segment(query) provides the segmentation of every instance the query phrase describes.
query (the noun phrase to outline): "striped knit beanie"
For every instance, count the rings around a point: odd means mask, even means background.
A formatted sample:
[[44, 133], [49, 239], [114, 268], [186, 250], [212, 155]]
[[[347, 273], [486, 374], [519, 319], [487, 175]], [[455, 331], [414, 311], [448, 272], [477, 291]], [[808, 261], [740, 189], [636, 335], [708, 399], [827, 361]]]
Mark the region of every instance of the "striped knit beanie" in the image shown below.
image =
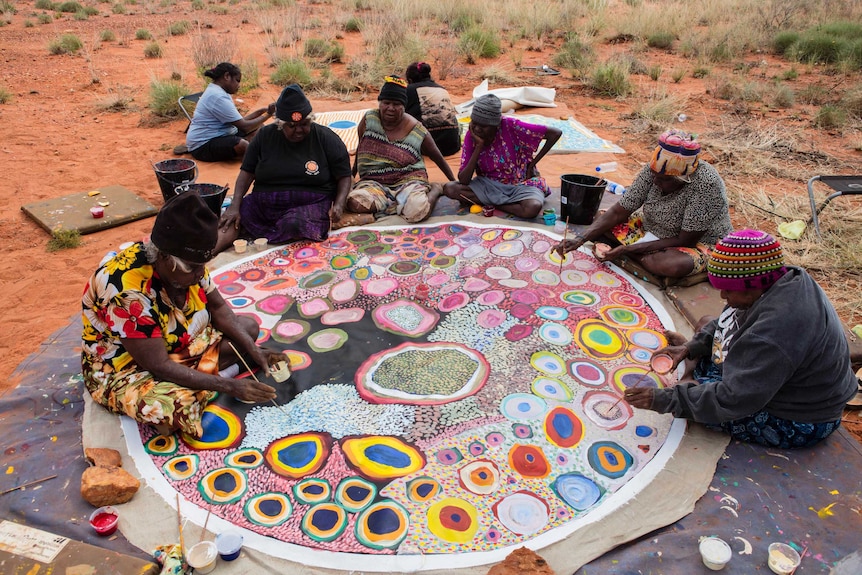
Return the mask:
[[658, 145], [654, 151], [649, 164], [652, 171], [658, 174], [688, 178], [697, 168], [699, 162], [698, 158], [702, 147], [691, 134], [676, 130], [669, 130], [659, 137]]
[[742, 291], [756, 289], [768, 289], [786, 273], [782, 248], [773, 236], [765, 232], [747, 229], [732, 232], [717, 243], [710, 256], [707, 266], [707, 270], [710, 283], [718, 290]]

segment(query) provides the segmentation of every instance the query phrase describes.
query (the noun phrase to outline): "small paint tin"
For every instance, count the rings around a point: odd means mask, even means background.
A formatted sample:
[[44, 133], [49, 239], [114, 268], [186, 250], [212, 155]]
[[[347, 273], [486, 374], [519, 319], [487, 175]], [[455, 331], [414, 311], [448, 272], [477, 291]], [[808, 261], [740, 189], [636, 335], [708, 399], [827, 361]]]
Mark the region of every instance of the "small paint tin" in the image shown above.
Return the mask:
[[232, 561], [238, 558], [242, 549], [243, 539], [241, 534], [234, 532], [225, 532], [217, 535], [215, 540], [220, 558], [225, 561]]
[[291, 374], [288, 363], [285, 361], [279, 361], [270, 367], [270, 373], [272, 377], [276, 382], [281, 383], [289, 379]]
[[196, 544], [189, 549], [186, 554], [186, 559], [189, 566], [193, 568], [196, 574], [206, 574], [212, 572], [215, 568], [217, 561], [218, 553], [216, 544], [211, 541], [203, 541]]
[[105, 212], [105, 208], [100, 206], [95, 206], [90, 208], [90, 212], [93, 218], [97, 219], [103, 217]]
[[797, 551], [788, 545], [778, 542], [772, 542], [768, 548], [768, 567], [775, 573], [779, 575], [789, 575], [794, 572], [801, 562], [801, 558]]
[[247, 240], [243, 239], [238, 239], [233, 242], [233, 245], [236, 253], [241, 254], [246, 252], [248, 244]]
[[116, 530], [118, 526], [119, 515], [117, 510], [110, 506], [105, 506], [97, 509], [90, 515], [89, 522], [98, 535], [105, 536], [113, 534]]
[[482, 212], [485, 217], [492, 217], [494, 214], [495, 210], [495, 206], [482, 206]]
[[650, 362], [651, 368], [658, 374], [664, 375], [670, 372], [673, 368], [673, 358], [667, 354], [662, 353], [652, 355]]
[[717, 571], [723, 569], [727, 563], [731, 560], [732, 555], [732, 551], [729, 545], [723, 540], [717, 537], [712, 536], [701, 538], [699, 545], [699, 550], [701, 554], [704, 565], [711, 570]]
[[265, 250], [268, 246], [268, 239], [266, 238], [258, 238], [254, 240], [254, 246], [257, 251], [261, 251]]

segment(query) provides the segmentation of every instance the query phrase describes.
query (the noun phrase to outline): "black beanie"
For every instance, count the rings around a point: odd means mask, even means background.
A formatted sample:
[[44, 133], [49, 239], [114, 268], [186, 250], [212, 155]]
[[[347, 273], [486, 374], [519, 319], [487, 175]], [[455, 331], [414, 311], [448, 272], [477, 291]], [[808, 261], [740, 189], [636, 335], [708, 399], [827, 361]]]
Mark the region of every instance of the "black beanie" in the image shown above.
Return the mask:
[[406, 106], [407, 102], [407, 98], [406, 81], [399, 77], [395, 76], [387, 76], [378, 96], [378, 101], [383, 100], [397, 101]]
[[299, 122], [309, 115], [312, 111], [312, 106], [308, 99], [298, 84], [291, 84], [283, 89], [276, 103], [276, 117], [280, 120], [287, 122]]
[[160, 251], [193, 263], [206, 263], [214, 256], [213, 251], [217, 243], [219, 219], [196, 192], [185, 192], [170, 199], [158, 212], [151, 234], [151, 241]]

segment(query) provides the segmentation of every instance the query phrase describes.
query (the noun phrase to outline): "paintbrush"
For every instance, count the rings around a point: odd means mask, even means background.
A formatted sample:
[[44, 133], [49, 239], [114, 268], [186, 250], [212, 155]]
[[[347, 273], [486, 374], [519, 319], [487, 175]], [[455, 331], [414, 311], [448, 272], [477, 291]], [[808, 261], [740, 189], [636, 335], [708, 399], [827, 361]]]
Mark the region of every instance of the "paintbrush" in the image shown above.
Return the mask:
[[800, 561], [798, 565], [791, 571], [789, 575], [794, 575], [801, 564], [801, 563], [805, 556], [808, 550], [808, 546], [806, 544], [800, 554]]
[[[637, 388], [641, 383], [647, 379], [649, 375], [655, 371], [651, 366], [650, 369], [642, 375], [642, 377], [630, 388]], [[610, 412], [626, 397], [623, 395], [609, 408], [605, 410], [604, 415], [606, 416], [610, 415]]]
[[200, 542], [204, 541], [205, 538], [208, 521], [211, 513], [211, 507], [209, 507], [208, 506], [207, 513], [204, 524], [202, 530], [200, 540]]
[[57, 477], [57, 475], [53, 475], [28, 482], [12, 488], [0, 492], [0, 495], [4, 495], [26, 487], [46, 481]]
[[179, 534], [179, 541], [180, 547], [181, 561], [184, 562], [185, 549], [184, 544], [183, 536], [182, 519], [180, 505], [180, 496], [178, 492], [176, 493], [177, 513], [177, 518]]
[[[251, 376], [256, 382], [261, 383], [249, 366], [243, 357], [233, 344], [231, 341], [227, 341], [228, 344], [237, 356]], [[283, 407], [276, 402], [275, 399], [271, 399], [271, 402], [277, 407], [286, 415], [289, 415], [283, 408]]]
[[474, 205], [479, 206], [479, 204], [471, 200], [462, 194], [459, 194], [460, 196], [461, 197], [469, 202]]
[[565, 225], [563, 238], [562, 242], [563, 252], [561, 256], [559, 275], [561, 275], [564, 262], [566, 257], [565, 250], [565, 244], [567, 236], [568, 226], [568, 215], [569, 217], [568, 210], [566, 216], [565, 220]]

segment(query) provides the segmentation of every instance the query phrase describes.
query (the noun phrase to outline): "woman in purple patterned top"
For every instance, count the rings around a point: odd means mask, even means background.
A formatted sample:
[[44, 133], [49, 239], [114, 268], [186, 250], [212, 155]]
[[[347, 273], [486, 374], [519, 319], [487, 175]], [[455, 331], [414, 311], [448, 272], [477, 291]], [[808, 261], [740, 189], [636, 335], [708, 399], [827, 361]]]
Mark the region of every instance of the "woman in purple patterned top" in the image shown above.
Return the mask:
[[[546, 154], [563, 134], [556, 128], [526, 123], [511, 117], [502, 118], [500, 98], [490, 93], [478, 98], [474, 104], [468, 133], [464, 142], [458, 180], [445, 185], [443, 193], [448, 197], [459, 201], [490, 205], [521, 218], [532, 219], [541, 213], [545, 197], [550, 194], [550, 189], [536, 168], [536, 164]], [[543, 139], [545, 144], [536, 153]]]

